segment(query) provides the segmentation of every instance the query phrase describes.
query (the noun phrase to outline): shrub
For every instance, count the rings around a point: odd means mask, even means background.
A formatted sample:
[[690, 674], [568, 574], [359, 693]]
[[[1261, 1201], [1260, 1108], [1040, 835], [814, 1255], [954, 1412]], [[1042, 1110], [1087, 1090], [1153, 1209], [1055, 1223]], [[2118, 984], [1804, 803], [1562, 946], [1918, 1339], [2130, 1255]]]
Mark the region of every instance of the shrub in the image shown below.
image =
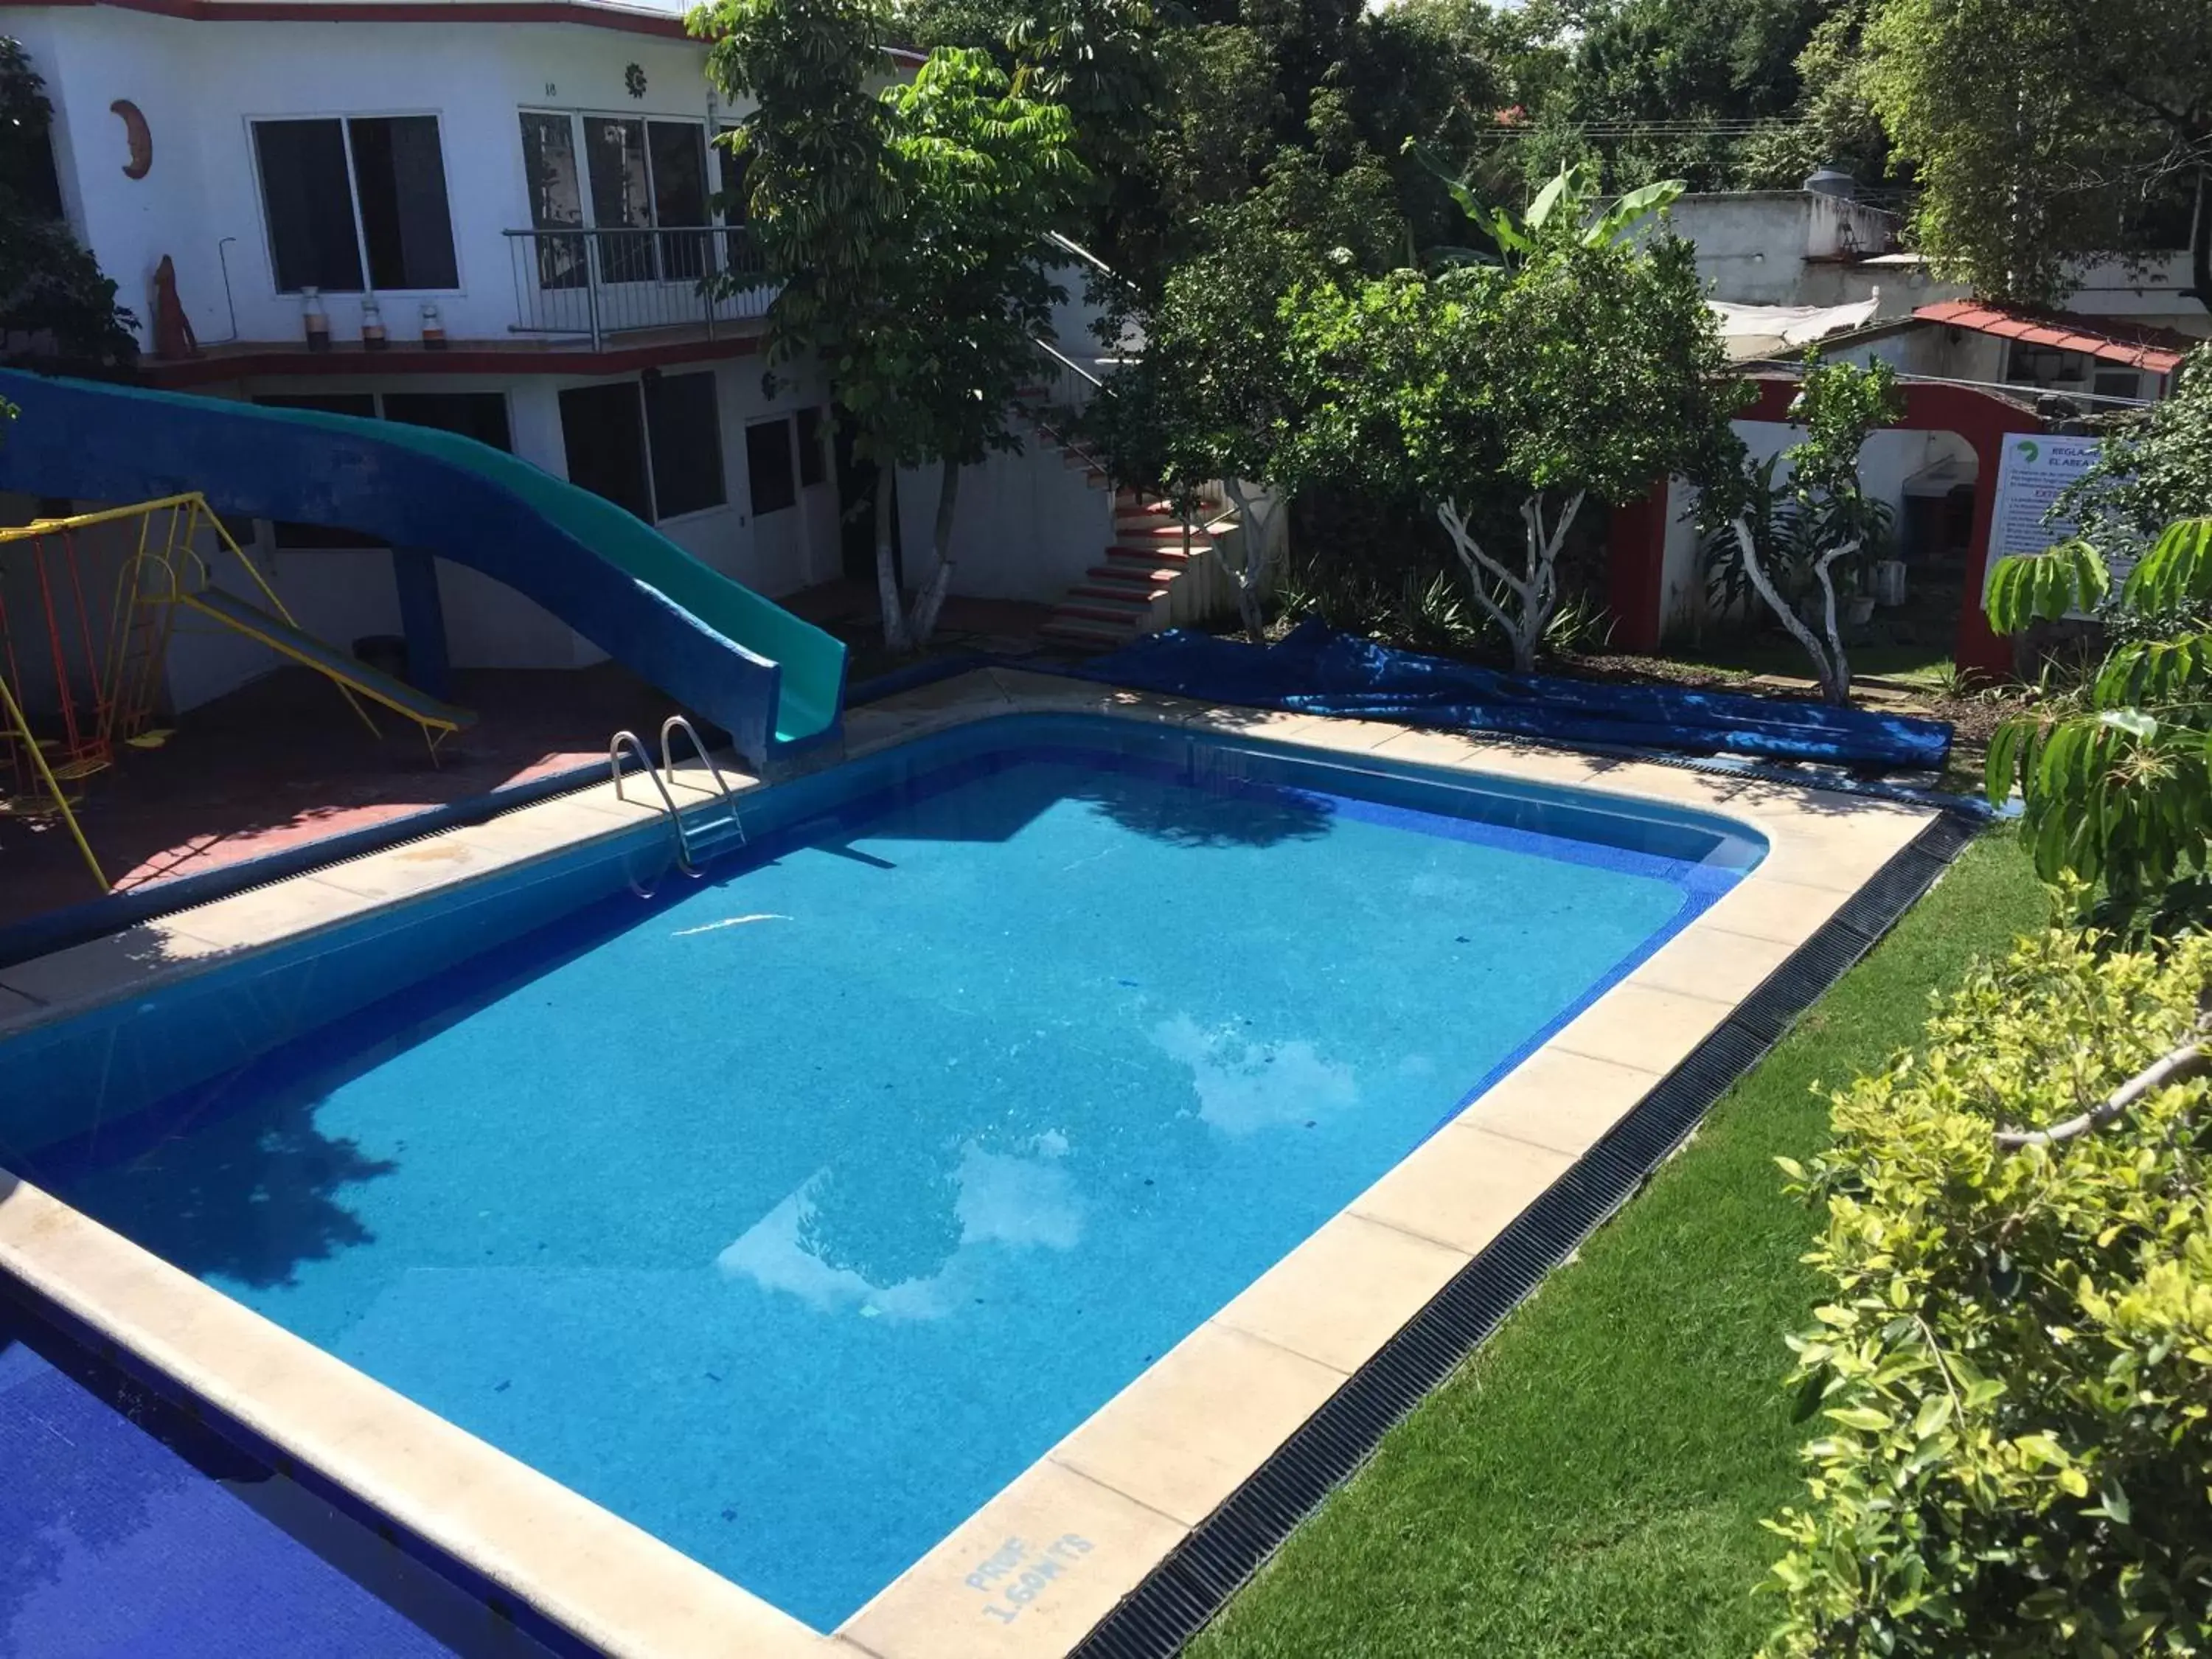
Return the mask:
[[2052, 930], [1941, 1002], [1927, 1030], [1927, 1049], [1834, 1097], [1835, 1146], [1808, 1170], [1785, 1164], [1796, 1189], [1826, 1203], [1826, 1231], [1808, 1260], [1833, 1286], [1812, 1331], [1794, 1339], [1800, 1413], [1821, 1425], [1804, 1450], [1810, 1501], [1768, 1522], [1790, 1545], [1772, 1576], [1788, 1611], [1768, 1655], [2087, 1656], [2212, 1652], [2212, 1237], [2206, 1232], [2206, 1080], [2156, 1089], [2115, 1122], [2063, 1144], [2000, 1151], [1996, 1126], [2042, 1127], [2080, 1114], [2188, 1036], [2212, 969], [2212, 939], [2189, 937], [2164, 955], [2108, 953], [2098, 935]]

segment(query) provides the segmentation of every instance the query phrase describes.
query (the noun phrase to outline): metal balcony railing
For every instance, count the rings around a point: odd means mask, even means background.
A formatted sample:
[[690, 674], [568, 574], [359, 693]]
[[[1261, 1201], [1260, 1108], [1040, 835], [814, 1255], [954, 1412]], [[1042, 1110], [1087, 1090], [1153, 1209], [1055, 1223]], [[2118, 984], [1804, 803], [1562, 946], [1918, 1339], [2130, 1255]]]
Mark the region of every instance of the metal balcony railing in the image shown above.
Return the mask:
[[580, 337], [599, 347], [608, 336], [643, 331], [702, 328], [709, 339], [716, 328], [764, 317], [775, 294], [750, 231], [741, 226], [662, 228], [507, 230], [518, 320], [510, 326], [517, 333]]

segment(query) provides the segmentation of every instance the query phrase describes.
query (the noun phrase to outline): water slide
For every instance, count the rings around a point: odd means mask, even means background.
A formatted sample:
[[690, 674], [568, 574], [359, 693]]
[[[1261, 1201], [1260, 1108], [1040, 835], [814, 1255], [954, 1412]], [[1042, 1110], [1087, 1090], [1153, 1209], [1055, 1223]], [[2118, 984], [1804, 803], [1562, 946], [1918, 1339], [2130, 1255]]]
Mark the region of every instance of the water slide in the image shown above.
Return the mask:
[[0, 490], [118, 503], [198, 490], [221, 514], [348, 528], [474, 568], [527, 596], [650, 683], [726, 730], [740, 753], [758, 763], [776, 748], [830, 733], [841, 719], [846, 654], [842, 642], [710, 568], [624, 509], [501, 450], [435, 428], [0, 370], [0, 398], [18, 405], [21, 416], [0, 429]]

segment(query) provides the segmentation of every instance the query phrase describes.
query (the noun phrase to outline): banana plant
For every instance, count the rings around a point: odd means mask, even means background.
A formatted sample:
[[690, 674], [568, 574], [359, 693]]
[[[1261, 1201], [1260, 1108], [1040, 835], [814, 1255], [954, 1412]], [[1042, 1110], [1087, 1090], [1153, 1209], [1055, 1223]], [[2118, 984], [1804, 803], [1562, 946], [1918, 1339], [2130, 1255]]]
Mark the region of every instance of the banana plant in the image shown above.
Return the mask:
[[1437, 177], [1468, 218], [1488, 237], [1499, 251], [1497, 258], [1461, 246], [1431, 249], [1431, 258], [1440, 263], [1518, 263], [1553, 236], [1577, 240], [1584, 247], [1604, 247], [1622, 240], [1639, 221], [1668, 207], [1686, 191], [1686, 179], [1659, 180], [1620, 195], [1594, 215], [1590, 210], [1601, 178], [1595, 165], [1582, 161], [1564, 168], [1540, 191], [1526, 210], [1517, 216], [1505, 207], [1485, 204], [1475, 194], [1465, 175], [1450, 174], [1425, 147], [1409, 140], [1407, 151]]
[[[2039, 875], [2054, 883], [2069, 874], [2091, 889], [2101, 882], [2110, 917], [2132, 927], [2160, 927], [2199, 909], [2212, 867], [2212, 635], [2198, 623], [2117, 647], [2080, 693], [2065, 702], [2005, 723], [1991, 741], [1984, 781], [1991, 801], [2002, 804], [2017, 785], [2023, 798], [2026, 830]], [[2111, 568], [2094, 545], [2076, 538], [2039, 554], [2002, 560], [1993, 572], [1984, 608], [2000, 634], [2101, 607], [2138, 618], [2180, 614], [2202, 618], [2212, 606], [2212, 516], [2171, 524], [2122, 585], [2114, 602]]]

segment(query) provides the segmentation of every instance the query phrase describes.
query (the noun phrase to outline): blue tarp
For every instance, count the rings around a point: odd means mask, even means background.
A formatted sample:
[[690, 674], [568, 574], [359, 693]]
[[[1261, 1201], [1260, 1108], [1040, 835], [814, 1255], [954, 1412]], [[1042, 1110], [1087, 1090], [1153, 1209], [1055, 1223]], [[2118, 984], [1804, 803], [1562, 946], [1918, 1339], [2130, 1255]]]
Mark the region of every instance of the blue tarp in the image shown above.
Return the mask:
[[1823, 762], [1881, 770], [1938, 769], [1948, 755], [1952, 727], [1934, 720], [1674, 686], [1613, 684], [1559, 677], [1511, 674], [1380, 646], [1309, 619], [1281, 641], [1265, 648], [1182, 629], [1149, 636], [1073, 672], [1102, 682], [1213, 702], [1556, 741]]

